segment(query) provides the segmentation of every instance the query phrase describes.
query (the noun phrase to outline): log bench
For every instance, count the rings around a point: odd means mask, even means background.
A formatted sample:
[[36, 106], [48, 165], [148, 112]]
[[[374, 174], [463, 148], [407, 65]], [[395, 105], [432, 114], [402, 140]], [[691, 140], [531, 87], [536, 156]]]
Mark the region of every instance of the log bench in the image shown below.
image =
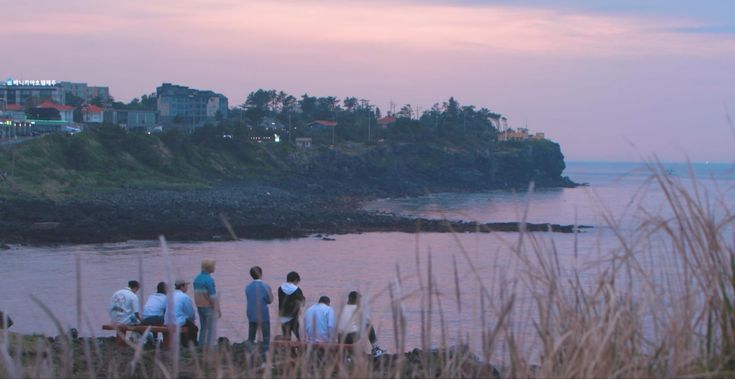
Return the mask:
[[163, 336], [162, 349], [166, 349], [170, 348], [170, 342], [172, 338], [171, 333], [176, 331], [177, 327], [180, 333], [185, 333], [188, 331], [188, 327], [164, 326], [138, 325], [110, 324], [106, 324], [102, 326], [102, 330], [111, 330], [116, 331], [116, 343], [121, 346], [125, 346], [126, 344], [125, 338], [126, 332], [136, 332], [142, 334], [148, 331], [155, 333], [162, 333]]

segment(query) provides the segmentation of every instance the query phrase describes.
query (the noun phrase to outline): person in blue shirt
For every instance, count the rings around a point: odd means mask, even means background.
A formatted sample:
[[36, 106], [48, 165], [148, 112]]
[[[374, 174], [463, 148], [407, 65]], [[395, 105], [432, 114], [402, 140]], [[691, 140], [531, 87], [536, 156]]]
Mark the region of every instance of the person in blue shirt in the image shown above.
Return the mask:
[[181, 342], [182, 346], [188, 346], [190, 343], [196, 345], [197, 341], [198, 328], [195, 324], [196, 318], [193, 301], [186, 293], [188, 290], [189, 283], [180, 279], [175, 281], [175, 291], [173, 294], [173, 322], [179, 326], [186, 326], [189, 332], [181, 334]]
[[334, 336], [335, 330], [335, 317], [333, 309], [330, 306], [330, 299], [326, 296], [321, 296], [318, 303], [309, 307], [304, 316], [304, 324], [307, 343], [327, 343], [331, 341]]
[[221, 318], [221, 310], [219, 304], [215, 283], [211, 275], [215, 270], [215, 261], [210, 259], [204, 259], [201, 264], [201, 273], [197, 275], [193, 282], [194, 292], [194, 297], [200, 321], [199, 346], [213, 346], [216, 338], [216, 320]]
[[265, 354], [269, 350], [270, 334], [270, 324], [269, 305], [273, 300], [273, 295], [270, 286], [262, 281], [263, 272], [260, 266], [255, 266], [250, 269], [250, 274], [253, 280], [244, 289], [246, 297], [246, 312], [249, 323], [248, 340], [253, 345], [259, 328], [261, 330], [262, 338], [262, 353]]

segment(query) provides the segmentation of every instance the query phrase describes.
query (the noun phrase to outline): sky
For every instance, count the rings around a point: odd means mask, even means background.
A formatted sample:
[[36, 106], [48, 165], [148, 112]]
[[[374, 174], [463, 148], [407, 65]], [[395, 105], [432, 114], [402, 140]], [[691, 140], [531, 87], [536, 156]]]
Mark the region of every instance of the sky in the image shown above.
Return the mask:
[[257, 0], [135, 0], [117, 1], [95, 0], [0, 0], [0, 34], [4, 36], [0, 73], [1, 78], [66, 80], [108, 86], [115, 99], [125, 101], [152, 92], [164, 81], [224, 93], [232, 106], [243, 103], [248, 93], [260, 88], [282, 90], [290, 94], [366, 98], [386, 112], [390, 103], [427, 108], [452, 96], [464, 105], [489, 108], [508, 117], [510, 127], [526, 127], [560, 143], [567, 160], [637, 160], [655, 157], [667, 161], [695, 161], [734, 162], [735, 128], [728, 119], [735, 119], [735, 0], [596, 0], [443, 1]]

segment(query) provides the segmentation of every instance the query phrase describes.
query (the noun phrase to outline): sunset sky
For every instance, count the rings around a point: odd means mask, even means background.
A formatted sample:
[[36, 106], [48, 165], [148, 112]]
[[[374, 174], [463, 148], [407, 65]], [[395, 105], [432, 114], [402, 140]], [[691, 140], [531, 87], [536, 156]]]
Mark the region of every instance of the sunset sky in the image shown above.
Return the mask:
[[0, 0], [0, 32], [4, 38], [0, 71], [2, 78], [70, 80], [109, 86], [114, 98], [125, 101], [153, 91], [163, 81], [220, 92], [229, 97], [231, 107], [242, 103], [248, 93], [259, 88], [284, 90], [290, 94], [368, 98], [385, 112], [391, 100], [399, 107], [408, 103], [425, 108], [454, 96], [461, 104], [485, 107], [508, 116], [510, 125], [543, 132], [561, 145], [568, 160], [637, 160], [655, 153], [663, 160], [735, 161], [735, 134], [728, 122], [728, 113], [735, 119], [735, 0], [680, 0], [442, 1], [264, 1], [136, 0], [116, 1], [84, 0]]

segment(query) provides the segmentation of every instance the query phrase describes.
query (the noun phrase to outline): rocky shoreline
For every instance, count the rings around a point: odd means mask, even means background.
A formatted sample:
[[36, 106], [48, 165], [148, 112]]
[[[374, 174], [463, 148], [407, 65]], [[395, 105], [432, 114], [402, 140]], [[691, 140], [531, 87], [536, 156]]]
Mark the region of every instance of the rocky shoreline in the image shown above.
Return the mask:
[[355, 352], [348, 358], [329, 353], [323, 354], [298, 349], [280, 348], [272, 344], [267, 363], [261, 362], [259, 344], [254, 345], [247, 342], [232, 342], [221, 336], [212, 355], [196, 347], [180, 348], [177, 355], [153, 346], [118, 346], [114, 337], [81, 338], [70, 335], [47, 337], [39, 335], [22, 335], [0, 331], [0, 339], [7, 338], [10, 366], [7, 360], [0, 363], [0, 376], [11, 376], [18, 367], [29, 377], [169, 377], [175, 372], [179, 378], [213, 377], [363, 377], [390, 378], [399, 376], [408, 378], [439, 377], [501, 378], [501, 370], [490, 364], [484, 362], [466, 346], [453, 346], [425, 351], [417, 349], [404, 353], [386, 354], [376, 358], [366, 353]]
[[229, 183], [217, 183], [210, 188], [183, 191], [162, 189], [144, 189], [126, 188], [103, 192], [93, 191], [78, 196], [57, 200], [17, 197], [0, 199], [0, 244], [18, 243], [23, 244], [93, 243], [156, 239], [160, 234], [177, 241], [200, 241], [229, 240], [237, 238], [261, 239], [297, 238], [315, 234], [337, 234], [375, 232], [478, 232], [517, 231], [522, 228], [528, 231], [548, 231], [570, 233], [576, 228], [572, 225], [542, 224], [529, 224], [521, 225], [517, 222], [502, 222], [483, 224], [471, 222], [419, 219], [361, 210], [360, 206], [363, 201], [377, 197], [401, 195], [415, 195], [419, 193], [377, 191], [358, 186], [349, 189], [343, 184], [310, 183], [294, 182], [289, 184], [244, 181]]

